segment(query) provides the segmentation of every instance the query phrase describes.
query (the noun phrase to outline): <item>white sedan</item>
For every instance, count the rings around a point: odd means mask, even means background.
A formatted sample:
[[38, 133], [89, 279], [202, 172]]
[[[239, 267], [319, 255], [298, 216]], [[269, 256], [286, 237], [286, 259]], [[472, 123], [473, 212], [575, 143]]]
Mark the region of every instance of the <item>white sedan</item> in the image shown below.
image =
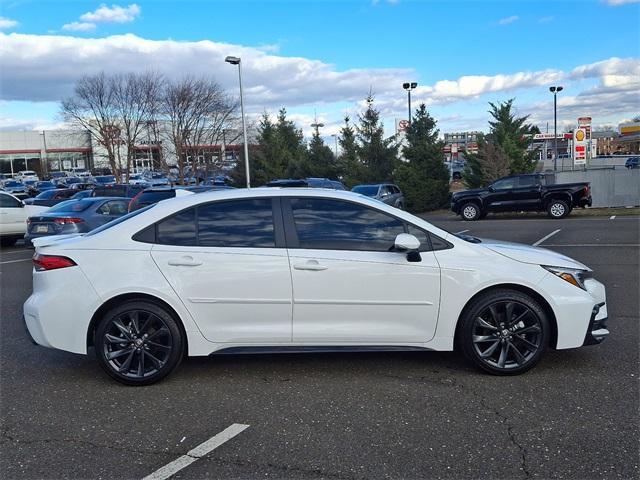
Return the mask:
[[81, 237], [35, 239], [33, 293], [24, 305], [24, 317], [31, 336], [38, 344], [85, 355], [92, 346], [100, 364], [109, 375], [126, 384], [150, 384], [168, 375], [184, 357], [234, 352], [274, 352], [344, 350], [452, 350], [456, 344], [475, 365], [493, 374], [520, 374], [537, 364], [546, 347], [564, 349], [599, 343], [608, 335], [604, 285], [592, 278], [590, 269], [577, 261], [542, 248], [458, 237], [412, 215], [355, 193], [314, 189], [256, 189], [248, 190], [223, 190], [175, 198], [130, 214]]

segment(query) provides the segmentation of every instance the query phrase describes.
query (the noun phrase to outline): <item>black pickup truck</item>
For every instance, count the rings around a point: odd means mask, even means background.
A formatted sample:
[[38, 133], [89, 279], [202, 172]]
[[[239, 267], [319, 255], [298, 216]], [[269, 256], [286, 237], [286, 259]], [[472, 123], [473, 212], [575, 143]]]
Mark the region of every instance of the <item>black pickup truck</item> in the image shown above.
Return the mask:
[[589, 183], [578, 183], [556, 184], [549, 183], [545, 174], [527, 174], [506, 177], [496, 180], [486, 188], [469, 190], [458, 192], [452, 196], [451, 207], [452, 211], [468, 221], [481, 219], [491, 212], [526, 211], [546, 211], [551, 218], [560, 219], [568, 215], [574, 207], [582, 207], [591, 206], [592, 202], [590, 187]]

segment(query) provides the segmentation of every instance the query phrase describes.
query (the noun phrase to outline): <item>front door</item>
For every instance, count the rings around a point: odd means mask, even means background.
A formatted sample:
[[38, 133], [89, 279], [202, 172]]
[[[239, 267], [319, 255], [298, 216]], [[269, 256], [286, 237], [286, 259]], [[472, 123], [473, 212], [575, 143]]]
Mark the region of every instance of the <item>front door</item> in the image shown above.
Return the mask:
[[426, 342], [434, 336], [439, 307], [440, 287], [440, 271], [433, 252], [424, 250], [421, 262], [408, 262], [406, 253], [390, 251], [396, 236], [406, 230], [404, 222], [381, 211], [356, 203], [341, 200], [303, 197], [283, 201], [287, 228], [296, 230], [288, 233], [289, 254], [293, 283], [293, 341], [314, 344], [370, 344], [387, 345]]
[[24, 234], [26, 230], [26, 222], [27, 216], [23, 203], [8, 194], [0, 194], [0, 234]]
[[152, 250], [152, 256], [157, 265], [191, 314], [206, 339], [213, 342], [252, 344], [287, 343], [291, 341], [292, 297], [290, 272], [286, 249], [276, 247], [272, 199], [258, 198], [213, 202], [179, 212], [158, 224], [156, 242]]

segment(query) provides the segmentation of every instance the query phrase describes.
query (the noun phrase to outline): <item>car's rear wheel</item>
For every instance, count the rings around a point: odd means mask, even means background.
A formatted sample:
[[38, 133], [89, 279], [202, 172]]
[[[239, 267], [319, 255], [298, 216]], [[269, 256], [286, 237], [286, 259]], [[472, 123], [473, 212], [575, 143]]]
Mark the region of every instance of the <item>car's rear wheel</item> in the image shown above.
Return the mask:
[[172, 314], [160, 306], [150, 302], [133, 300], [126, 302], [106, 313], [96, 328], [94, 343], [96, 355], [100, 366], [112, 377], [122, 383], [129, 385], [146, 385], [154, 383], [165, 377], [175, 369], [183, 357], [184, 343], [180, 329]]
[[553, 200], [548, 203], [547, 209], [548, 215], [552, 218], [556, 219], [560, 219], [565, 217], [569, 214], [571, 210], [569, 206], [565, 201], [561, 200]]
[[497, 290], [481, 296], [465, 309], [458, 334], [458, 340], [466, 357], [478, 367], [494, 375], [513, 375], [525, 372], [538, 363], [548, 343], [550, 332], [549, 322], [545, 311], [535, 299], [518, 291], [510, 290]]
[[482, 214], [480, 207], [475, 203], [470, 202], [463, 205], [460, 211], [463, 219], [467, 221], [472, 221], [480, 219]]

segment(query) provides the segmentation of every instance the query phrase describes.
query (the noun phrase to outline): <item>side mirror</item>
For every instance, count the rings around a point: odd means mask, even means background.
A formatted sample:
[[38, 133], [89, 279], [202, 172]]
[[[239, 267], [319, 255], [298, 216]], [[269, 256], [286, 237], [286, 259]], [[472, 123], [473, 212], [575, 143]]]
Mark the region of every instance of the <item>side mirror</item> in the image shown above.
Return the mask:
[[491, 184], [489, 187], [488, 185], [488, 189], [490, 192], [494, 192], [495, 190], [493, 186]]
[[404, 233], [397, 235], [394, 245], [394, 251], [407, 252], [407, 260], [410, 262], [421, 262], [421, 256], [419, 252], [420, 242], [415, 236], [407, 233]]

